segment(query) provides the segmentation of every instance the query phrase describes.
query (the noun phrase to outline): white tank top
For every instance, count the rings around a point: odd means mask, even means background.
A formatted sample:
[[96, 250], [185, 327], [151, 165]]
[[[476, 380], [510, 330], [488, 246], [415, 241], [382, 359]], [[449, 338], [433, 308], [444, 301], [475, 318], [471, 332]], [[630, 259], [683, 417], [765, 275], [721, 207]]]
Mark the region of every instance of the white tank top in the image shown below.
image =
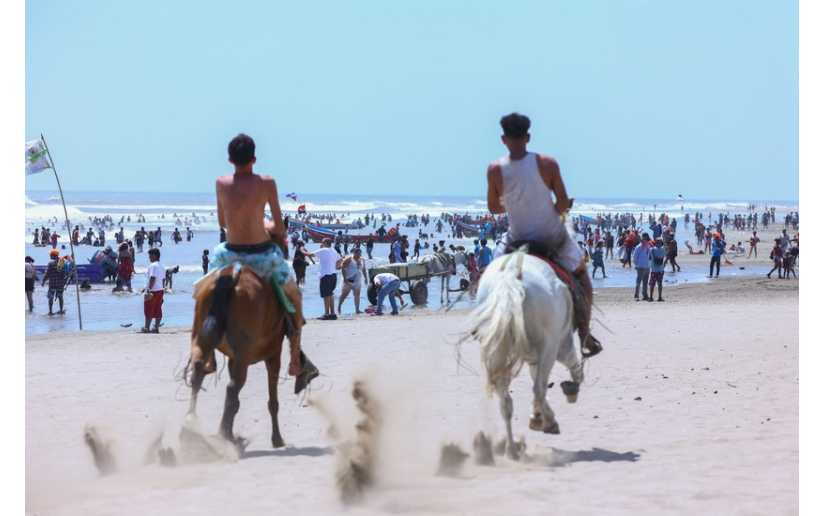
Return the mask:
[[501, 168], [503, 184], [502, 202], [507, 212], [509, 221], [509, 237], [511, 241], [524, 240], [549, 241], [555, 240], [566, 231], [555, 208], [551, 191], [540, 176], [536, 154], [529, 152], [526, 156], [519, 160], [512, 160], [508, 157], [501, 158], [498, 162]]

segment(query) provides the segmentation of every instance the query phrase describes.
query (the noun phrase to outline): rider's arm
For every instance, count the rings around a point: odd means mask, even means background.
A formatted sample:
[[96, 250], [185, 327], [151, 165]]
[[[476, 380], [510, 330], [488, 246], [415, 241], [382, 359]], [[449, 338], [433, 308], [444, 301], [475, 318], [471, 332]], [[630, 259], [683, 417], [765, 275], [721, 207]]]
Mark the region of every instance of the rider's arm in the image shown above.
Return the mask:
[[225, 217], [221, 200], [220, 189], [220, 179], [216, 183], [216, 191], [217, 207], [219, 227], [222, 228], [226, 228]]
[[493, 163], [488, 166], [487, 173], [488, 190], [487, 197], [488, 210], [492, 213], [497, 214], [505, 213], [505, 208], [501, 202], [501, 197], [503, 189], [501, 170], [499, 163]]
[[272, 221], [274, 229], [279, 237], [285, 237], [286, 233], [284, 225], [283, 218], [278, 199], [277, 186], [273, 178], [266, 178], [268, 197], [267, 199], [272, 217]]
[[557, 162], [553, 158], [548, 156], [538, 155], [538, 161], [539, 171], [542, 178], [547, 187], [552, 190], [555, 195], [555, 208], [559, 214], [563, 214], [571, 208], [573, 204], [573, 199], [568, 198], [565, 186], [561, 177], [560, 169]]

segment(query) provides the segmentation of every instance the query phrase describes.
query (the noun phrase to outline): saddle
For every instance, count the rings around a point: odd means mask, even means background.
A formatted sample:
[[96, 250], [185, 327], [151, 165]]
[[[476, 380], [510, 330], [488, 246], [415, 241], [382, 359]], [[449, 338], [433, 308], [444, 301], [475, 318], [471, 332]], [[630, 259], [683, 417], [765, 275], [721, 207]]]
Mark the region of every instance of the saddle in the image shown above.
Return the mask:
[[522, 240], [509, 243], [505, 248], [504, 254], [510, 254], [526, 247], [527, 254], [531, 255], [544, 261], [553, 269], [555, 273], [569, 288], [575, 304], [581, 288], [575, 281], [569, 271], [564, 268], [555, 261], [555, 251], [543, 242], [528, 240]]

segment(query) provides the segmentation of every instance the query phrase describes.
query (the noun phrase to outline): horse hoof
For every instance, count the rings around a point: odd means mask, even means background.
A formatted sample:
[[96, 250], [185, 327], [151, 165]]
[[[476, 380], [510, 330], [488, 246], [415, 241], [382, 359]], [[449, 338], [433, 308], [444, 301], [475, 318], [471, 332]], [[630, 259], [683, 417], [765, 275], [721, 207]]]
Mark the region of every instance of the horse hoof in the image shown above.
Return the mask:
[[556, 435], [560, 434], [560, 428], [557, 422], [554, 421], [553, 423], [544, 428], [544, 432], [550, 434]]
[[505, 455], [506, 445], [506, 438], [502, 438], [501, 440], [497, 442], [493, 449], [495, 454], [501, 456]]
[[275, 437], [273, 437], [271, 441], [273, 449], [274, 448], [281, 448], [285, 446], [283, 439], [279, 436]]
[[242, 437], [238, 436], [231, 440], [237, 450], [239, 455], [242, 455], [249, 444], [249, 440]]
[[534, 414], [529, 421], [529, 429], [536, 431], [543, 431], [543, 417], [539, 414]]
[[473, 443], [473, 447], [475, 459], [475, 463], [479, 465], [490, 466], [494, 465], [493, 448], [491, 439], [481, 431], [474, 438]]
[[520, 459], [520, 455], [517, 448], [514, 445], [513, 447], [509, 447], [507, 451], [507, 454], [510, 459], [514, 461], [519, 461]]
[[575, 382], [569, 381], [565, 381], [561, 383], [561, 387], [567, 399], [568, 403], [576, 403], [579, 390], [579, 384]]

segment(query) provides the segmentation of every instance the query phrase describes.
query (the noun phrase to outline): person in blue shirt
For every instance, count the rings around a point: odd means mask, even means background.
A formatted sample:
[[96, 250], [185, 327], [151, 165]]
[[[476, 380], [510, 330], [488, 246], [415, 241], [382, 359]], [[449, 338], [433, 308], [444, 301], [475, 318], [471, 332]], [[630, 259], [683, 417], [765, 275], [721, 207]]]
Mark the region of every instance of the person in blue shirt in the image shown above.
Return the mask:
[[641, 241], [633, 251], [632, 258], [637, 272], [636, 283], [634, 298], [639, 301], [639, 291], [641, 286], [643, 298], [646, 302], [649, 300], [647, 287], [650, 273], [649, 245], [650, 237], [648, 233], [643, 233]]
[[713, 238], [711, 246], [711, 251], [710, 272], [709, 277], [713, 277], [714, 264], [716, 268], [716, 273], [715, 277], [718, 278], [722, 255], [725, 253], [725, 242], [717, 232]]
[[661, 302], [665, 300], [662, 297], [663, 278], [665, 266], [666, 252], [663, 247], [663, 239], [655, 239], [655, 246], [649, 252], [650, 266], [651, 274], [649, 284], [650, 294], [649, 292], [648, 301], [653, 301], [654, 286], [658, 286], [658, 297], [657, 301]]
[[649, 227], [652, 231], [654, 240], [660, 238], [662, 234], [663, 230], [661, 223], [656, 222]]
[[391, 248], [391, 263], [402, 263], [401, 248], [401, 239], [399, 238], [392, 243]]
[[479, 271], [483, 273], [487, 266], [491, 263], [493, 259], [493, 255], [491, 249], [487, 245], [487, 239], [480, 239], [480, 245], [479, 250], [477, 254], [477, 264]]

